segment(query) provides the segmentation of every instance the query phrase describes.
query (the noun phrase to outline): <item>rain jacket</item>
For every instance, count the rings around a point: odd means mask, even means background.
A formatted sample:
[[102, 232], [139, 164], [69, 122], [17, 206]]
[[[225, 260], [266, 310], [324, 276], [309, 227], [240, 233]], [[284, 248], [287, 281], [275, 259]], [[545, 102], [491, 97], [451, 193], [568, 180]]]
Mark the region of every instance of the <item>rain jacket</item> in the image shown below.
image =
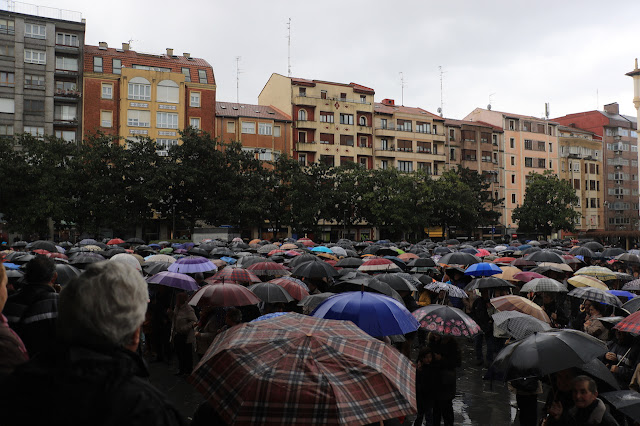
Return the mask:
[[27, 361], [28, 357], [26, 349], [22, 341], [8, 325], [5, 315], [0, 314], [0, 378], [12, 372], [15, 367]]
[[556, 420], [551, 417], [549, 424], [551, 425], [574, 426], [601, 425], [599, 426], [618, 426], [618, 423], [608, 411], [605, 405], [600, 399], [596, 399], [590, 406], [583, 409], [579, 409], [575, 406], [564, 412], [560, 418]]
[[198, 320], [192, 307], [186, 303], [181, 306], [175, 308], [173, 316], [173, 329], [172, 336], [174, 337], [179, 334], [185, 336], [186, 340], [185, 343], [195, 343], [195, 332], [193, 327], [193, 323], [198, 321]]

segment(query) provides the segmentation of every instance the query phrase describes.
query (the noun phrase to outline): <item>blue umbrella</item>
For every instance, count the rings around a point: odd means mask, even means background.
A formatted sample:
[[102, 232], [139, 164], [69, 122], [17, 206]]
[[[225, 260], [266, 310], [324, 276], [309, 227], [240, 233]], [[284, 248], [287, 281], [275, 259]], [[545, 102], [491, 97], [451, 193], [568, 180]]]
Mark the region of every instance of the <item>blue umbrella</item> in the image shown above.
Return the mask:
[[8, 263], [3, 263], [4, 267], [8, 270], [16, 270], [20, 269], [20, 265], [19, 265], [12, 263], [6, 262]]
[[332, 250], [327, 247], [323, 246], [316, 246], [311, 249], [312, 252], [321, 252], [330, 254], [334, 254]]
[[220, 259], [229, 264], [234, 264], [238, 261], [236, 259], [231, 257], [225, 256], [224, 256], [220, 258]]
[[266, 320], [284, 315], [288, 314], [288, 312], [273, 312], [275, 313], [271, 313], [263, 315], [249, 322], [256, 322]]
[[496, 265], [492, 263], [484, 262], [474, 264], [468, 267], [465, 272], [465, 275], [478, 276], [490, 276], [503, 273], [503, 271]]
[[525, 245], [518, 246], [516, 249], [521, 251], [531, 248], [532, 246], [528, 244], [523, 244]]
[[606, 290], [610, 293], [618, 297], [625, 297], [629, 300], [637, 296], [637, 295], [628, 291], [622, 290]]
[[352, 321], [360, 328], [371, 336], [376, 337], [405, 334], [419, 329], [419, 324], [403, 304], [390, 297], [380, 294], [360, 291], [358, 292], [349, 292], [338, 294], [329, 298], [322, 303], [313, 311], [312, 316], [320, 318]]

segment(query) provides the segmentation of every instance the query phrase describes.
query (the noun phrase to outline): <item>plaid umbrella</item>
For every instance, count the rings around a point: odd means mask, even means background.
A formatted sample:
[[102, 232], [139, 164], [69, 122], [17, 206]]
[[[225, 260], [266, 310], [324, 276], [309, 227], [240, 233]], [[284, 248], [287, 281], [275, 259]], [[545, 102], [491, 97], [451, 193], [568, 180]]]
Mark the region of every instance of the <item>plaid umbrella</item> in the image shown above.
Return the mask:
[[286, 279], [290, 277], [284, 277], [280, 278], [276, 278], [267, 282], [278, 285], [284, 288], [294, 299], [299, 301], [310, 295], [309, 294], [308, 289], [301, 281], [296, 279], [295, 281], [288, 279]]
[[366, 261], [358, 267], [358, 271], [365, 272], [380, 272], [395, 271], [399, 272], [401, 271], [400, 267], [396, 265], [393, 261], [389, 259], [379, 258], [374, 258]]
[[491, 299], [490, 302], [498, 311], [518, 311], [530, 315], [547, 323], [551, 323], [548, 316], [541, 307], [528, 299], [515, 295], [506, 295]]
[[189, 378], [196, 389], [201, 392], [227, 424], [249, 424], [253, 425], [274, 424], [367, 424], [415, 413], [415, 368], [408, 359], [392, 348], [365, 333], [351, 322], [321, 319], [291, 313], [278, 317], [233, 327], [216, 338]]
[[175, 273], [167, 271], [162, 271], [146, 279], [148, 283], [158, 284], [183, 290], [192, 291], [198, 290], [200, 288], [195, 280], [189, 276], [181, 273]]
[[444, 305], [428, 305], [414, 311], [412, 314], [418, 320], [421, 328], [444, 335], [472, 337], [482, 332], [481, 329], [473, 319], [462, 311], [462, 310]]
[[213, 283], [218, 282], [235, 282], [241, 284], [248, 284], [257, 283], [261, 282], [260, 278], [250, 271], [245, 269], [229, 267], [218, 271], [213, 277], [209, 278], [205, 281]]
[[425, 289], [438, 293], [445, 290], [450, 297], [464, 298], [468, 298], [467, 293], [462, 289], [454, 285], [442, 282], [432, 282], [424, 286]]
[[628, 333], [640, 334], [640, 312], [636, 311], [619, 322], [613, 328]]
[[193, 306], [206, 307], [204, 306], [221, 307], [227, 307], [253, 305], [260, 303], [260, 299], [245, 287], [237, 284], [209, 284], [200, 288], [190, 299], [189, 304]]
[[210, 260], [203, 257], [197, 256], [188, 256], [179, 259], [168, 268], [169, 272], [186, 273], [192, 273], [214, 271], [218, 269]]
[[578, 275], [568, 279], [567, 282], [575, 287], [590, 287], [597, 288], [603, 290], [608, 290], [608, 286], [604, 283], [598, 279], [587, 275]]
[[600, 289], [589, 287], [579, 287], [569, 292], [568, 295], [576, 298], [589, 300], [594, 302], [606, 304], [615, 306], [622, 307], [622, 304], [619, 299], [615, 296], [611, 294], [606, 291]]
[[608, 268], [597, 266], [589, 266], [578, 269], [573, 275], [584, 275], [591, 276], [598, 279], [602, 281], [613, 280], [617, 278], [616, 274]]
[[522, 313], [518, 311], [505, 311], [503, 312], [498, 312], [492, 315], [495, 326], [504, 331], [516, 339], [522, 339], [527, 337], [535, 332], [550, 330], [551, 328], [549, 324], [530, 315]]
[[520, 292], [523, 293], [534, 292], [538, 293], [542, 292], [565, 293], [569, 291], [564, 284], [556, 280], [546, 277], [541, 278], [537, 278], [533, 279], [527, 283], [521, 288]]

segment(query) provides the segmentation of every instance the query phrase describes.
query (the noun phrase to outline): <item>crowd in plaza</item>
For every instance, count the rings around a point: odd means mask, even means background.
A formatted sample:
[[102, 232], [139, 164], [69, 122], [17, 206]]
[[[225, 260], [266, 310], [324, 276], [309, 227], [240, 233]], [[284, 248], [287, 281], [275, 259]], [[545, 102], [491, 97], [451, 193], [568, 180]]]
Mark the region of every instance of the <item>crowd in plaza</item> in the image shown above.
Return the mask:
[[[354, 242], [347, 240], [321, 245], [307, 238], [274, 242], [236, 238], [232, 241], [206, 240], [199, 243], [146, 243], [137, 239], [54, 243], [49, 241], [17, 242], [1, 253], [0, 282], [0, 409], [2, 424], [183, 424], [187, 422], [166, 397], [149, 383], [148, 363], [177, 361], [175, 374], [186, 379], [204, 397], [190, 424], [374, 424], [453, 425], [459, 368], [474, 363], [483, 369], [477, 380], [504, 381], [516, 397], [519, 425], [639, 425], [640, 421], [640, 252], [579, 240], [516, 241], [501, 245], [493, 241]], [[474, 347], [475, 359], [463, 359], [466, 346]]]

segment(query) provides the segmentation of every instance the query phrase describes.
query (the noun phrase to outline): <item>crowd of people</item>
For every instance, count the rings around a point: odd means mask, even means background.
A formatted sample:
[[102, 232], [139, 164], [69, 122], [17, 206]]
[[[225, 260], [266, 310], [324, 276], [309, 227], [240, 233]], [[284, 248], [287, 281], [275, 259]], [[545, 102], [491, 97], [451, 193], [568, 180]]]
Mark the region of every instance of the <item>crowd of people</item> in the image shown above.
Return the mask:
[[[535, 242], [525, 245], [516, 242], [501, 246], [491, 242], [468, 244], [450, 241], [439, 243], [356, 243], [345, 240], [324, 246], [328, 251], [311, 251], [316, 244], [298, 241], [271, 242], [237, 240], [230, 243], [206, 241], [197, 245], [145, 244], [103, 246], [100, 242], [80, 244], [53, 252], [21, 245], [1, 253], [9, 274], [0, 266], [0, 381], [0, 411], [4, 424], [34, 424], [47, 422], [71, 424], [185, 424], [185, 419], [148, 380], [147, 362], [177, 361], [176, 375], [188, 377], [218, 335], [267, 314], [289, 311], [308, 314], [312, 311], [304, 298], [290, 302], [265, 302], [240, 306], [190, 305], [192, 292], [165, 285], [149, 284], [144, 278], [164, 269], [144, 260], [159, 253], [178, 259], [187, 256], [200, 256], [213, 260], [218, 269], [245, 267], [261, 259], [288, 265], [302, 255], [328, 263], [338, 271], [336, 277], [297, 276], [308, 297], [330, 296], [344, 276], [359, 277], [356, 266], [339, 266], [344, 259], [368, 260], [387, 257], [393, 263], [387, 272], [398, 271], [416, 290], [389, 288], [388, 296], [396, 297], [411, 313], [424, 306], [439, 304], [453, 307], [470, 316], [482, 331], [473, 337], [474, 363], [485, 368], [481, 380], [499, 380], [505, 377], [492, 363], [504, 347], [519, 341], [493, 321], [498, 310], [491, 301], [498, 297], [520, 294], [546, 314], [550, 328], [579, 330], [604, 342], [608, 349], [597, 361], [616, 382], [581, 365], [542, 377], [523, 377], [509, 381], [509, 389], [515, 393], [521, 425], [631, 425], [640, 422], [598, 397], [598, 388], [640, 390], [640, 344], [635, 334], [616, 329], [615, 325], [640, 307], [631, 303], [640, 289], [638, 278], [640, 259], [608, 257], [598, 252], [570, 255], [578, 241]], [[409, 357], [415, 364], [416, 415], [402, 420], [418, 425], [453, 425], [457, 375], [466, 341], [451, 334], [421, 329], [401, 336], [376, 336]], [[570, 290], [579, 286], [572, 281], [580, 267], [601, 266], [611, 275], [594, 279], [622, 303], [615, 304], [575, 297], [561, 291], [519, 292], [536, 275], [554, 280]], [[453, 263], [446, 257], [448, 253], [467, 253], [481, 262], [504, 268], [483, 285], [473, 284], [486, 275], [467, 274], [468, 263]], [[74, 265], [73, 258], [88, 251], [103, 256], [104, 261], [74, 263], [81, 268], [75, 278], [59, 277], [60, 265]], [[225, 424], [214, 406], [205, 401], [195, 414], [193, 424]], [[199, 289], [213, 283], [214, 270], [188, 273]], [[556, 253], [560, 261], [541, 264], [528, 258], [540, 251]], [[448, 283], [465, 294], [429, 289], [431, 283]], [[385, 419], [384, 424], [399, 424], [399, 419]], [[367, 274], [374, 277], [383, 270], [370, 270]], [[268, 275], [259, 277], [264, 283], [274, 277]], [[515, 264], [525, 275], [514, 273]], [[36, 399], [39, 409], [31, 409]], [[538, 401], [546, 401], [540, 411]]]

